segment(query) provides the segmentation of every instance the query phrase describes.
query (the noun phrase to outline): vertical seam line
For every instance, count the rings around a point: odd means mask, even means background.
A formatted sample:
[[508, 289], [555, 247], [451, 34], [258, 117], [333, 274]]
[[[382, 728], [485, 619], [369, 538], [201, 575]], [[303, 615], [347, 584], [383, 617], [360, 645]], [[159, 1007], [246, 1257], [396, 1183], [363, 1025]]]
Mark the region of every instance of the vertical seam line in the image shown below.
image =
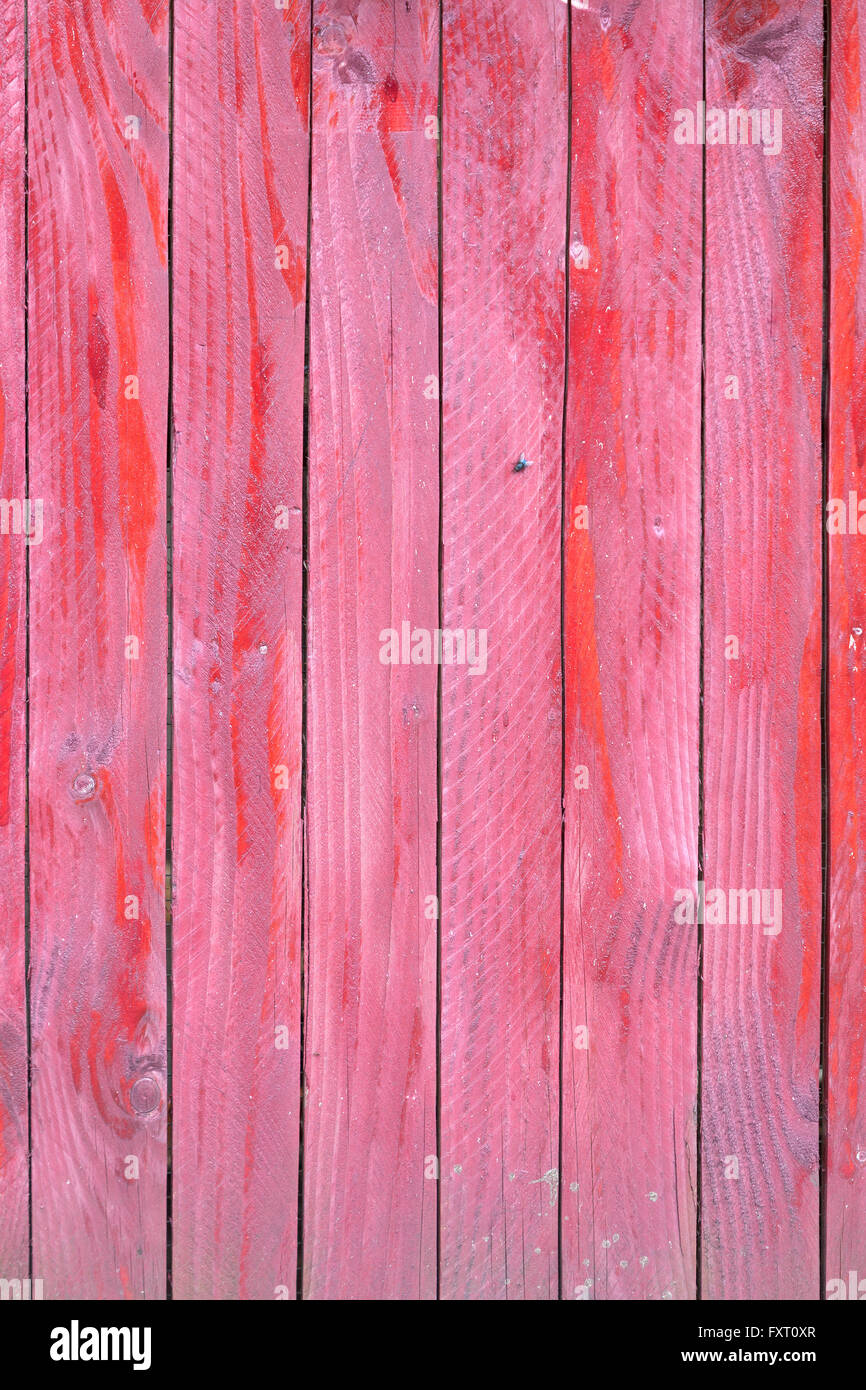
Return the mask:
[[310, 0], [309, 27], [308, 109], [307, 230], [305, 298], [305, 327], [302, 432], [302, 582], [301, 637], [302, 697], [300, 819], [301, 851], [301, 869], [299, 1017], [299, 1076], [296, 1301], [304, 1301], [304, 1205], [305, 1189], [304, 1138], [306, 1111], [306, 1074], [305, 1057], [307, 1020], [306, 995], [309, 973], [309, 933], [307, 928], [309, 860], [307, 826], [309, 676], [308, 639], [309, 624], [310, 486], [310, 390], [313, 146], [313, 111], [314, 107], [313, 68], [315, 0]]

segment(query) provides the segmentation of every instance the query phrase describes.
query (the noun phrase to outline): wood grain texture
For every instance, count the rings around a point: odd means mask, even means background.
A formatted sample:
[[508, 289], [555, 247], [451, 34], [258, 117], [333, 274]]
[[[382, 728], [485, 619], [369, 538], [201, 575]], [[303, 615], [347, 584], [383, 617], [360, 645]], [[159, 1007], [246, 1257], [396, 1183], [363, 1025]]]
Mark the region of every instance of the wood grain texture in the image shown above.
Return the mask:
[[313, 187], [310, 363], [308, 845], [308, 917], [304, 1222], [304, 1293], [307, 1298], [430, 1299], [436, 1292], [436, 912], [436, 669], [432, 664], [383, 663], [386, 633], [436, 629], [438, 584], [438, 330], [437, 179], [438, 3], [410, 0], [392, 8], [370, 1], [316, 0], [314, 11]]
[[684, 1299], [695, 1297], [697, 1035], [697, 927], [675, 921], [676, 891], [696, 888], [698, 833], [698, 716], [700, 639], [701, 155], [674, 142], [674, 112], [700, 95], [702, 58], [701, 7], [615, 5], [607, 27], [593, 10], [572, 15], [573, 87], [569, 393], [566, 444], [565, 630], [566, 719], [562, 1181], [563, 1298]]
[[279, 11], [270, 0], [216, 8], [205, 0], [179, 0], [175, 5], [174, 130], [174, 466], [173, 470], [174, 754], [173, 812], [174, 1120], [173, 1219], [174, 1297], [184, 1299], [293, 1299], [296, 1290], [300, 1035], [303, 407], [308, 161], [309, 5], [300, 0]]
[[[819, 0], [788, 0], [740, 8], [726, 0], [709, 0], [707, 11], [707, 108], [781, 111], [781, 150], [765, 154], [761, 144], [706, 145], [706, 399], [704, 693], [705, 881], [708, 889], [723, 889], [727, 909], [723, 923], [704, 926], [702, 1114], [702, 1291], [705, 1298], [818, 1298], [818, 1093], [821, 911], [820, 743], [821, 576], [822, 18]], [[733, 924], [730, 893], [743, 889], [766, 893], [760, 920]]]
[[25, 787], [26, 555], [25, 514], [21, 509], [26, 493], [25, 460], [25, 71], [24, 14], [22, 7], [6, 6], [1, 24], [2, 52], [0, 59], [0, 368], [0, 666], [0, 880], [4, 886], [0, 900], [0, 1278], [26, 1278], [29, 1272], [27, 1048], [24, 907], [25, 881]]
[[828, 976], [826, 1280], [844, 1280], [845, 1294], [850, 1297], [849, 1273], [856, 1270], [859, 1298], [866, 1289], [866, 1198], [866, 1012], [862, 1001], [866, 968], [866, 895], [864, 891], [864, 836], [866, 832], [866, 695], [863, 690], [863, 634], [866, 627], [866, 496], [863, 469], [866, 434], [866, 269], [863, 240], [866, 187], [863, 98], [866, 57], [866, 10], [858, 0], [833, 5], [830, 58], [830, 244], [828, 556], [829, 562], [829, 795], [830, 899]]
[[29, 7], [29, 300], [30, 482], [32, 497], [44, 504], [44, 539], [30, 549], [30, 737], [33, 1264], [47, 1299], [164, 1297], [166, 1252], [166, 992], [164, 938], [166, 707], [165, 481], [167, 382], [168, 6], [136, 0], [31, 0]]
[[568, 11], [560, 0], [485, 6], [446, 2], [444, 10], [443, 213], [443, 628], [486, 634], [486, 661], [442, 666], [441, 1001], [441, 1296], [447, 1299], [557, 1298], [561, 778], [560, 549], [568, 122]]
[[[38, 1279], [45, 1299], [165, 1299], [169, 1284], [176, 1300], [714, 1300], [866, 1297], [866, 936], [863, 652], [866, 582], [863, 82], [866, 29], [860, 0], [584, 0], [244, 0], [34, 0], [5, 6], [0, 38], [0, 1281]], [[826, 1045], [825, 1251], [820, 1247], [819, 1111], [822, 1018]], [[825, 8], [829, 29], [829, 228], [823, 226]], [[828, 348], [828, 515], [822, 513], [822, 351]], [[822, 808], [828, 812], [829, 933], [822, 959]], [[827, 784], [821, 787], [822, 639], [828, 639]], [[823, 234], [829, 235], [828, 345], [823, 342]]]

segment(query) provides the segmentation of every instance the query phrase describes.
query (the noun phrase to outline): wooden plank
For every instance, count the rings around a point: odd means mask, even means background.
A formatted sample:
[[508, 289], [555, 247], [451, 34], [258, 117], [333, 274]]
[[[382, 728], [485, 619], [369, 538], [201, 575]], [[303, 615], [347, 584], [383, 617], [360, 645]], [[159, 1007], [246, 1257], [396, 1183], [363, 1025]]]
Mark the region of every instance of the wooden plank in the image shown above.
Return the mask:
[[427, 1299], [436, 1293], [436, 708], [437, 672], [432, 664], [388, 663], [387, 631], [432, 632], [438, 624], [438, 305], [437, 186], [438, 3], [431, 0], [386, 7], [368, 0], [351, 5], [315, 3], [310, 367], [308, 845], [309, 854], [304, 1202], [304, 1291], [307, 1298]]
[[572, 14], [573, 91], [569, 389], [566, 443], [565, 641], [566, 719], [562, 1180], [562, 1297], [570, 1299], [686, 1299], [695, 1297], [697, 928], [674, 920], [678, 890], [695, 890], [697, 878], [699, 746], [702, 188], [700, 151], [679, 146], [673, 139], [675, 111], [702, 90], [702, 8], [623, 7], [606, 27], [592, 10]]
[[465, 633], [466, 660], [442, 665], [441, 1011], [441, 1295], [448, 1299], [556, 1299], [558, 1291], [560, 868], [562, 768], [560, 566], [568, 115], [568, 9], [558, 0], [449, 7], [444, 11], [443, 214], [443, 628]]
[[866, 11], [859, 0], [845, 0], [833, 6], [830, 58], [830, 240], [828, 557], [829, 565], [829, 814], [830, 892], [827, 1025], [828, 1110], [827, 1153], [826, 1277], [828, 1297], [864, 1297], [866, 1274], [866, 1015], [863, 1008], [863, 981], [866, 976], [866, 898], [862, 868], [864, 825], [866, 821], [866, 700], [862, 688], [863, 633], [866, 626], [866, 526], [862, 471], [866, 418], [864, 337], [866, 333], [866, 275], [864, 271], [863, 230], [866, 175], [862, 101], [866, 56]]
[[167, 1078], [164, 931], [164, 842], [166, 735], [165, 511], [167, 286], [168, 94], [167, 5], [158, 3], [31, 0], [29, 7], [29, 304], [30, 484], [32, 496], [44, 504], [45, 539], [30, 550], [30, 737], [33, 1264], [47, 1298], [150, 1298], [164, 1295]]
[[[818, 1297], [818, 1090], [821, 930], [820, 669], [821, 655], [822, 40], [820, 0], [787, 0], [777, 7], [732, 9], [724, 0], [709, 0], [707, 11], [705, 534], [704, 698], [705, 884], [720, 921], [705, 922], [702, 1065], [702, 1297], [766, 1299]], [[738, 143], [708, 143], [736, 109], [765, 111], [757, 146], [734, 117]], [[759, 921], [752, 902], [731, 897], [744, 889], [761, 896]]]
[[173, 271], [174, 351], [173, 591], [174, 637], [173, 925], [174, 1039], [173, 1295], [182, 1299], [294, 1299], [296, 1288], [300, 1030], [303, 403], [308, 175], [309, 5], [300, 0], [278, 9], [271, 0], [216, 8], [207, 0], [175, 0]]
[[24, 910], [25, 878], [25, 782], [26, 576], [27, 530], [35, 541], [35, 508], [28, 528], [23, 507], [26, 494], [25, 457], [25, 203], [25, 67], [24, 12], [20, 6], [7, 6], [3, 15], [0, 93], [0, 243], [3, 271], [0, 281], [0, 598], [0, 877], [4, 886], [0, 902], [0, 1278], [23, 1279], [29, 1275], [29, 1237], [27, 1047]]

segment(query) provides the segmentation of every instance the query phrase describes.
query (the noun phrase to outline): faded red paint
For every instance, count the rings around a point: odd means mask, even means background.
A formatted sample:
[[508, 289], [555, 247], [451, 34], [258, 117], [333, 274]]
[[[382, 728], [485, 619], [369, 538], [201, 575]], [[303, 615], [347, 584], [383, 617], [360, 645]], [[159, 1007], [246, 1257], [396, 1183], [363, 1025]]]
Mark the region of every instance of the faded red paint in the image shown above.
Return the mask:
[[[711, 147], [706, 151], [706, 399], [704, 679], [705, 879], [712, 886], [782, 889], [782, 931], [775, 937], [754, 926], [705, 927], [702, 1069], [702, 1193], [703, 1297], [809, 1299], [820, 1296], [818, 1222], [818, 1096], [821, 904], [821, 836], [815, 798], [820, 782], [821, 471], [822, 7], [818, 0], [736, 6], [715, 0], [707, 9], [707, 105], [783, 109], [783, 149], [774, 157], [741, 146]], [[725, 399], [723, 386], [729, 372], [739, 377], [739, 399]], [[724, 1177], [729, 1154], [740, 1161], [740, 1181]], [[726, 636], [739, 639], [739, 657], [726, 659]]]
[[[425, 897], [436, 892], [436, 673], [432, 667], [388, 667], [379, 661], [379, 633], [407, 618], [428, 630], [437, 627], [438, 401], [423, 393], [427, 376], [438, 374], [436, 142], [424, 138], [424, 109], [382, 99], [388, 78], [402, 95], [422, 88], [435, 94], [438, 54], [435, 44], [425, 50], [417, 9], [316, 0], [313, 75], [313, 238], [311, 250], [308, 795], [308, 922], [304, 1228], [304, 1291], [306, 1298], [433, 1298], [436, 1292], [436, 1184], [425, 1177], [425, 1155], [435, 1154], [435, 923], [424, 916]], [[405, 128], [393, 136], [387, 121], [405, 118]], [[340, 1154], [341, 1179], [333, 1182], [333, 1155]]]
[[[483, 677], [456, 666], [442, 667], [441, 1138], [441, 1296], [446, 1299], [546, 1299], [558, 1295], [557, 1203], [541, 1199], [547, 1174], [558, 1168], [560, 859], [561, 819], [560, 518], [565, 322], [565, 258], [568, 125], [568, 11], [559, 0], [534, 5], [446, 6], [444, 20], [442, 144], [443, 212], [443, 626], [487, 629], [495, 648]], [[532, 466], [513, 472], [521, 453]]]
[[[59, 7], [39, 0], [30, 5], [30, 479], [32, 496], [45, 499], [46, 538], [31, 550], [30, 792], [33, 1020], [33, 1253], [51, 1297], [165, 1296], [165, 1115], [140, 1117], [130, 1109], [129, 1094], [141, 1057], [158, 1070], [165, 1056], [164, 856], [166, 656], [165, 616], [166, 238], [168, 53], [141, 21], [139, 0], [114, 0], [103, 8], [78, 0]], [[124, 137], [119, 112], [133, 105], [128, 84], [131, 71], [162, 122], [142, 121], [139, 148], [159, 187], [163, 255], [153, 236], [154, 218]], [[141, 378], [140, 400], [126, 403], [120, 384], [127, 373]], [[141, 904], [138, 922], [123, 920], [123, 899], [134, 892]], [[72, 794], [73, 781], [84, 774], [95, 778], [94, 795]], [[124, 643], [130, 634], [141, 641], [139, 661], [127, 661]], [[139, 1159], [139, 1181], [122, 1176], [129, 1155]]]
[[[30, 258], [24, 268], [24, 35], [16, 5], [0, 23], [0, 496], [24, 497], [24, 273], [29, 275], [31, 495], [46, 500], [46, 541], [30, 551], [33, 1254], [53, 1297], [158, 1298], [165, 1292], [165, 1125], [174, 1104], [174, 1296], [259, 1299], [296, 1286], [300, 1104], [304, 1092], [304, 1294], [310, 1298], [433, 1298], [441, 1240], [441, 1294], [451, 1298], [695, 1297], [697, 927], [673, 920], [676, 890], [696, 886], [700, 675], [707, 883], [782, 885], [783, 932], [704, 928], [702, 1209], [704, 1297], [818, 1296], [818, 1015], [821, 980], [820, 775], [821, 0], [713, 0], [706, 10], [708, 101], [784, 108], [783, 153], [677, 147], [672, 113], [702, 91], [701, 10], [613, 1], [598, 14], [551, 1], [444, 6], [445, 121], [437, 144], [439, 4], [343, 0], [213, 7], [212, 0], [175, 0], [174, 469], [174, 1092], [165, 1073], [165, 857], [168, 6], [148, 0], [30, 0]], [[866, 618], [862, 536], [829, 537], [830, 912], [827, 978], [827, 1278], [865, 1267], [866, 901], [861, 883], [865, 734], [859, 710]], [[25, 546], [0, 538], [0, 1278], [27, 1268], [28, 1129], [24, 953]], [[830, 496], [859, 490], [866, 445], [861, 2], [840, 0], [833, 11], [830, 94]], [[436, 904], [437, 670], [381, 664], [380, 629], [439, 625], [438, 506], [444, 508], [441, 594], [446, 625], [489, 628], [491, 667], [482, 679], [450, 666], [441, 673], [442, 902]], [[311, 57], [314, 81], [309, 514], [301, 481]], [[443, 492], [439, 488], [437, 153], [444, 189]], [[700, 611], [701, 274], [706, 269], [705, 611]], [[306, 1057], [300, 1053], [302, 859], [306, 858]], [[436, 969], [441, 946], [441, 1151], [437, 1154]], [[310, 547], [307, 653], [301, 653], [304, 520]], [[565, 246], [569, 91], [572, 105], [571, 247]], [[565, 454], [561, 448], [566, 311], [570, 342]], [[729, 369], [742, 377], [736, 403], [718, 390]], [[721, 1176], [729, 1153], [742, 1160], [739, 1184]]]
[[[175, 575], [174, 998], [174, 1298], [273, 1298], [276, 1286], [296, 1289], [300, 1032], [299, 959], [300, 915], [301, 553], [273, 523], [278, 504], [300, 512], [308, 150], [306, 124], [309, 5], [295, 0], [284, 13], [265, 0], [235, 11], [196, 0], [175, 4], [174, 207], [175, 327]], [[275, 266], [275, 242], [303, 248], [286, 278]], [[289, 787], [276, 791], [273, 772], [279, 764], [290, 768]], [[276, 1047], [275, 1027], [286, 1028], [286, 1048]], [[285, 100], [290, 72], [297, 100]]]
[[[696, 934], [673, 924], [674, 892], [696, 881], [697, 841], [700, 480], [701, 164], [672, 145], [672, 111], [702, 85], [700, 11], [618, 7], [606, 32], [572, 12], [573, 135], [569, 397], [566, 436], [565, 599], [566, 700], [562, 1219], [563, 1298], [634, 1299], [695, 1297], [694, 1109], [696, 1094]], [[575, 782], [582, 767], [589, 786]]]

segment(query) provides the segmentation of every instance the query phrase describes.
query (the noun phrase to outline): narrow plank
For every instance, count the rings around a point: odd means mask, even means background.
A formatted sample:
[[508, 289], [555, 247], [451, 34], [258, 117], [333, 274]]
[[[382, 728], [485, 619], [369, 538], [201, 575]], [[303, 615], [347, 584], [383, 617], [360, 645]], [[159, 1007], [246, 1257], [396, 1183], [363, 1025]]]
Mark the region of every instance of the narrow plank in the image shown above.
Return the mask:
[[25, 528], [25, 324], [24, 305], [25, 53], [23, 8], [7, 5], [3, 15], [0, 90], [0, 374], [0, 768], [0, 875], [3, 885], [0, 914], [0, 1278], [23, 1279], [29, 1275], [27, 1048], [24, 911], [25, 875], [24, 853], [25, 795], [26, 564], [27, 530], [35, 542], [37, 515], [34, 508], [31, 524]]
[[[866, 701], [862, 689], [863, 632], [866, 627], [866, 551], [862, 477], [866, 416], [863, 382], [866, 378], [866, 271], [862, 247], [866, 177], [862, 95], [866, 78], [866, 11], [859, 0], [844, 0], [833, 6], [830, 59], [830, 354], [828, 515], [829, 601], [829, 792], [830, 891], [827, 1030], [828, 1095], [826, 1257], [827, 1295], [834, 1298], [866, 1295], [866, 1165], [866, 1015], [863, 1008], [863, 981], [866, 976], [866, 903], [862, 863], [866, 802]], [[849, 513], [852, 492], [856, 509]]]
[[558, 1295], [560, 867], [562, 765], [560, 567], [568, 116], [568, 9], [558, 0], [508, 0], [499, 6], [449, 4], [444, 11], [443, 214], [443, 628], [466, 633], [468, 662], [442, 665], [441, 996], [441, 1295], [448, 1299], [548, 1299]]
[[283, 1299], [295, 1297], [300, 1076], [302, 474], [308, 157], [309, 5], [303, 1], [214, 7], [208, 0], [175, 0], [173, 268], [173, 556], [174, 752], [172, 849], [174, 1028], [173, 1075], [173, 1296], [180, 1299]]
[[[818, 1097], [821, 928], [820, 668], [821, 646], [822, 47], [820, 0], [786, 0], [781, 5], [733, 8], [722, 0], [708, 0], [706, 61], [707, 105], [724, 113], [741, 108], [769, 112], [760, 144], [706, 144], [706, 381], [704, 703], [705, 880], [721, 919], [704, 925], [702, 1116], [702, 1295], [711, 1299], [818, 1298]], [[742, 921], [745, 904], [730, 897], [743, 889], [760, 894], [761, 919]]]
[[695, 1297], [697, 1034], [697, 929], [674, 918], [678, 891], [696, 889], [698, 836], [700, 581], [702, 182], [700, 151], [674, 143], [675, 112], [701, 94], [702, 7], [639, 6], [616, 5], [606, 26], [594, 10], [572, 15], [573, 86], [569, 392], [566, 443], [565, 643], [566, 717], [562, 1182], [562, 1296], [569, 1299], [687, 1299]]
[[388, 664], [387, 633], [436, 629], [438, 594], [438, 296], [437, 191], [438, 0], [408, 0], [398, 6], [315, 0], [310, 368], [308, 853], [309, 857], [304, 1195], [304, 1293], [307, 1298], [428, 1299], [436, 1293], [436, 670], [432, 664]]
[[29, 8], [29, 311], [30, 481], [32, 496], [44, 504], [45, 540], [31, 549], [30, 816], [31, 820], [33, 1263], [47, 1298], [152, 1298], [164, 1295], [167, 1079], [164, 926], [164, 840], [166, 747], [165, 496], [167, 365], [168, 6], [139, 0], [31, 1]]

